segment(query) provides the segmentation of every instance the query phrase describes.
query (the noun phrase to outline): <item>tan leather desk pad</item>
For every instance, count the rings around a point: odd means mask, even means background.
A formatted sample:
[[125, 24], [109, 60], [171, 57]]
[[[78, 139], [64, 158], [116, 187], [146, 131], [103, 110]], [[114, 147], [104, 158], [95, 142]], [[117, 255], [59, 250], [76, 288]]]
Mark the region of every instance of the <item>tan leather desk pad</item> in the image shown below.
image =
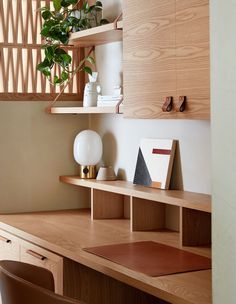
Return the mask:
[[140, 242], [135, 242], [131, 243], [110, 245], [88, 248], [83, 249], [88, 252], [104, 258], [138, 272], [140, 272], [153, 277], [179, 273], [194, 271], [209, 269], [211, 268], [211, 259], [169, 246], [150, 241], [144, 241]]

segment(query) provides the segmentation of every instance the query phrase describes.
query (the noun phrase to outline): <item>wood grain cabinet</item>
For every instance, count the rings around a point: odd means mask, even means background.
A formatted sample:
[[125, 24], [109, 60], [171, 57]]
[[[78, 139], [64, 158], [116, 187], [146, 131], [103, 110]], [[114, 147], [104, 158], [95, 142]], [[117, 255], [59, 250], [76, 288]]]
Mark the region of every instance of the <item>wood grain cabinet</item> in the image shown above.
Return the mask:
[[0, 230], [0, 260], [10, 260], [19, 261], [20, 257], [20, 250], [19, 239], [16, 237], [2, 230]]
[[10, 260], [19, 261], [31, 264], [45, 268], [51, 271], [54, 277], [55, 287], [55, 292], [59, 294], [63, 294], [63, 259], [62, 257], [42, 248], [15, 236], [7, 232], [0, 230], [0, 260]]
[[[125, 99], [124, 116], [134, 118], [175, 118], [198, 119], [209, 119], [210, 114], [209, 45], [209, 0], [166, 0], [152, 1], [154, 0], [140, 1], [137, 6], [137, 1], [133, 0], [124, 0], [123, 40], [124, 46], [124, 91]], [[173, 96], [173, 109], [169, 112], [163, 112], [162, 107], [166, 97]], [[186, 96], [186, 105], [184, 113], [179, 111], [179, 96]]]
[[41, 267], [42, 267], [51, 271], [54, 277], [55, 287], [55, 292], [59, 294], [63, 294], [63, 258], [60, 256], [42, 248], [31, 243], [23, 240], [21, 240], [20, 257], [20, 261], [23, 262], [35, 265]]

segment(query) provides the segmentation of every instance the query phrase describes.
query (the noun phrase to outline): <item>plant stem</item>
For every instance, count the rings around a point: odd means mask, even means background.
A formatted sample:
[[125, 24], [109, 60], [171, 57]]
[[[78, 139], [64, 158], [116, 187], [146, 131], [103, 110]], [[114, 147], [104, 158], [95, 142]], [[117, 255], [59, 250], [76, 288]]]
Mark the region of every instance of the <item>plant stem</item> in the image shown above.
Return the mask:
[[67, 81], [66, 85], [64, 85], [60, 92], [52, 102], [51, 101], [50, 107], [54, 105], [60, 97], [69, 84], [70, 84], [77, 72], [81, 71], [82, 67], [83, 66], [85, 62], [87, 57], [89, 57], [94, 50], [96, 48], [92, 47], [89, 51], [86, 57], [82, 60], [77, 68], [76, 68], [72, 74], [71, 78]]

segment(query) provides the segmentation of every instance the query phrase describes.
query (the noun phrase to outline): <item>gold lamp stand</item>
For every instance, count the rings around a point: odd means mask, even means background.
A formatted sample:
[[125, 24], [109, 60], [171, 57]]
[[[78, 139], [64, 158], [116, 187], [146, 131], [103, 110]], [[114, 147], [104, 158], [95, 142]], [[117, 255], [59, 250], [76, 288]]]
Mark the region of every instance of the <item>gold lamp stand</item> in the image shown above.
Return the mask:
[[80, 178], [85, 179], [95, 179], [97, 174], [96, 166], [89, 165], [87, 166], [82, 166], [81, 164], [80, 169]]

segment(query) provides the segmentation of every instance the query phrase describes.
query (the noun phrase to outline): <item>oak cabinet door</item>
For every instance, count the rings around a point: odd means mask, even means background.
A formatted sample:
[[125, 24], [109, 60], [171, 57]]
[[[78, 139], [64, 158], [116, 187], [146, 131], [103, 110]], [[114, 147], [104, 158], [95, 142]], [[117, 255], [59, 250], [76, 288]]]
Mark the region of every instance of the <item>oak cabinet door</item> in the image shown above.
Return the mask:
[[125, 117], [140, 118], [153, 118], [170, 117], [174, 113], [163, 113], [162, 108], [163, 103], [166, 96], [176, 96], [176, 71], [175, 48], [175, 0], [149, 0], [145, 1], [129, 0], [123, 0], [123, 20], [124, 26], [123, 31], [124, 65], [124, 113]]
[[63, 294], [63, 258], [51, 252], [40, 247], [25, 241], [21, 240], [20, 257], [20, 261], [23, 262], [35, 265], [41, 267], [45, 268], [51, 271], [53, 275], [55, 284], [55, 292], [59, 294]]
[[[9, 233], [2, 230], [0, 230], [0, 260], [8, 260], [19, 261], [20, 255], [20, 247], [18, 238], [14, 236]], [[2, 303], [1, 297], [1, 293], [0, 296], [0, 304]]]
[[19, 241], [18, 238], [2, 230], [0, 230], [0, 260], [10, 260], [19, 261], [20, 249]]
[[177, 94], [176, 98], [178, 101], [178, 96], [187, 96], [186, 111], [182, 113], [179, 113], [179, 116], [184, 118], [209, 119], [210, 113], [210, 76], [209, 33], [209, 0], [176, 0], [176, 59], [177, 81]]

